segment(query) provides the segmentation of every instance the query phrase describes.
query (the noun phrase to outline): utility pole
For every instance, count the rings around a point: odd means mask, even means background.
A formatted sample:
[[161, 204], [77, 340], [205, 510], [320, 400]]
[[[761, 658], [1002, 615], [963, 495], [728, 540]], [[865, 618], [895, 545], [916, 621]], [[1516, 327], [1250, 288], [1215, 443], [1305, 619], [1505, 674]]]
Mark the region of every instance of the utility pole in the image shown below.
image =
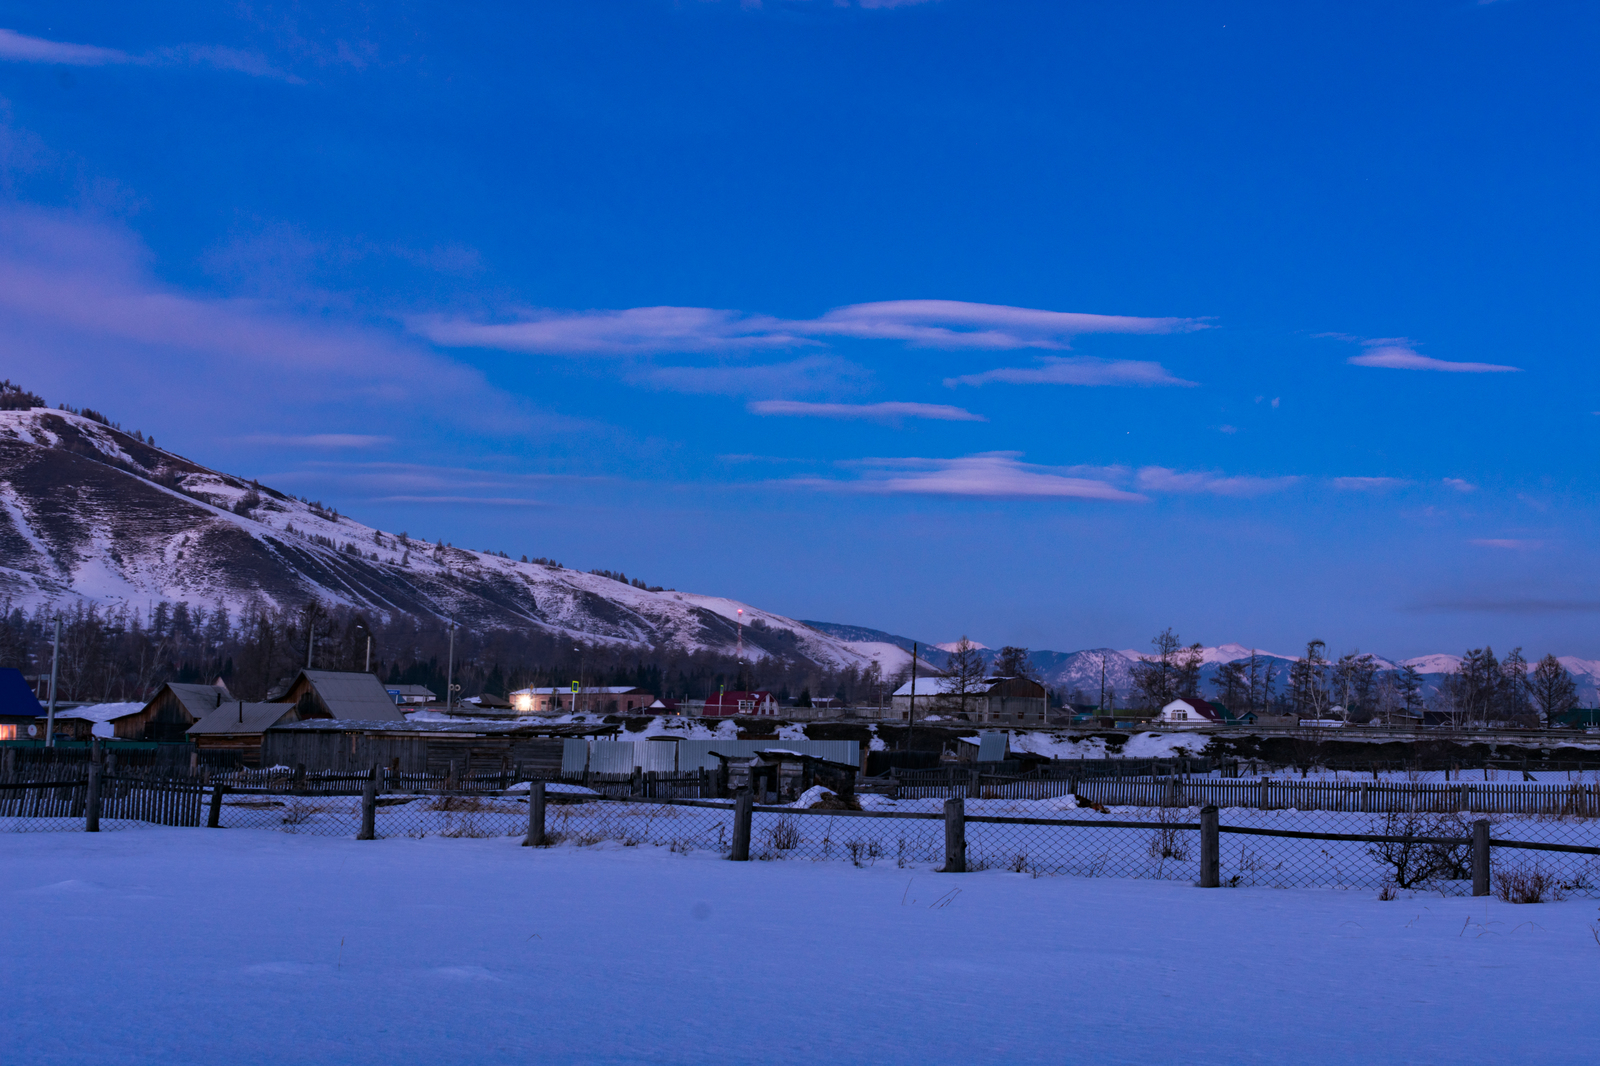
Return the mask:
[[449, 648], [447, 662], [447, 698], [446, 705], [447, 715], [453, 708], [454, 695], [453, 672], [453, 652], [455, 625], [453, 617], [450, 621], [449, 640]]
[[365, 672], [370, 673], [370, 665], [372, 645], [372, 637], [369, 631], [367, 638], [366, 649]]
[[1103, 712], [1105, 703], [1105, 656], [1103, 651], [1100, 656], [1100, 696], [1098, 708]]
[[918, 649], [917, 643], [913, 642], [911, 669], [911, 677], [910, 694], [908, 700], [908, 728], [906, 739], [905, 750], [909, 752], [910, 748], [912, 728], [914, 727], [916, 686], [917, 673], [916, 673]]
[[47, 715], [45, 745], [54, 748], [54, 732], [53, 728], [57, 698], [57, 688], [60, 642], [61, 638], [61, 618], [58, 612], [54, 622], [54, 635]]
[[309, 672], [312, 668], [314, 647], [314, 616], [308, 608], [307, 618], [308, 630], [308, 647], [306, 668]]

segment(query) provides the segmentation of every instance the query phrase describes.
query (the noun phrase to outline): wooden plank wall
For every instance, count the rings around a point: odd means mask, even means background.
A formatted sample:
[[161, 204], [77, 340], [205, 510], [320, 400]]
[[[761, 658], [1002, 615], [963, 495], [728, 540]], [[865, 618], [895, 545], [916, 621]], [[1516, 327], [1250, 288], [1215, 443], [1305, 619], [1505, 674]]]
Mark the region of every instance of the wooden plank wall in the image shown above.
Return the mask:
[[508, 735], [466, 736], [447, 734], [396, 736], [379, 733], [350, 733], [298, 731], [268, 731], [263, 744], [262, 765], [306, 766], [307, 772], [358, 772], [375, 765], [397, 769], [403, 773], [447, 774], [454, 760], [457, 773], [475, 772], [493, 772], [518, 767], [555, 774], [560, 772], [562, 740]]

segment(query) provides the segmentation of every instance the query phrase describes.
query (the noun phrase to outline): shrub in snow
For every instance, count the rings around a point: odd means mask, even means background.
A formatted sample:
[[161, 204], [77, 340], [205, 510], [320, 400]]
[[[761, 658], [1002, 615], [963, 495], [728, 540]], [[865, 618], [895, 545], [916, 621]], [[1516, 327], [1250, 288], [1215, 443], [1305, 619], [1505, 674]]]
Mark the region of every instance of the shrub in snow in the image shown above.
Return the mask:
[[1556, 879], [1542, 869], [1538, 863], [1533, 865], [1496, 871], [1494, 878], [1495, 895], [1503, 902], [1521, 904], [1542, 903], [1547, 894], [1558, 900], [1564, 895]]

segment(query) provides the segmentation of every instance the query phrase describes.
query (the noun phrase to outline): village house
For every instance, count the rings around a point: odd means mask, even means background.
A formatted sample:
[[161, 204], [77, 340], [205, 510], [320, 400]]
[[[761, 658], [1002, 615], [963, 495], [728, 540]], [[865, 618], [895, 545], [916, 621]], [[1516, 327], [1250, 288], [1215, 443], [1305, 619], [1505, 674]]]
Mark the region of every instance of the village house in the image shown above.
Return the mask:
[[425, 686], [410, 684], [403, 685], [392, 684], [384, 687], [396, 705], [413, 707], [426, 705], [438, 698], [436, 694]]
[[220, 679], [211, 685], [168, 682], [136, 711], [109, 720], [114, 738], [124, 740], [170, 742], [182, 741], [191, 726], [226, 703], [233, 703], [234, 699]]
[[2, 668], [0, 672], [0, 741], [29, 739], [29, 727], [42, 736], [42, 715], [44, 710], [24, 676], [16, 668]]
[[701, 713], [707, 717], [724, 717], [738, 715], [751, 715], [774, 716], [779, 715], [779, 705], [770, 690], [754, 691], [726, 691], [708, 696]]
[[642, 711], [655, 701], [655, 696], [647, 690], [631, 686], [583, 686], [576, 694], [570, 688], [550, 687], [529, 687], [512, 692], [509, 697], [511, 709], [518, 714], [611, 713], [627, 714]]
[[914, 694], [916, 714], [919, 720], [932, 713], [941, 717], [959, 715], [972, 722], [1042, 726], [1046, 724], [1047, 694], [1042, 683], [1023, 677], [988, 677], [971, 682], [967, 692], [960, 693], [958, 679], [941, 676], [919, 677], [913, 682], [909, 681], [894, 692], [891, 698], [893, 716], [902, 720], [909, 719]]
[[1197, 727], [1222, 724], [1224, 718], [1218, 708], [1209, 702], [1197, 697], [1180, 697], [1163, 706], [1155, 721], [1157, 724], [1184, 727]]
[[323, 718], [357, 721], [404, 721], [404, 714], [375, 675], [369, 673], [310, 670], [301, 670], [285, 691], [267, 702], [277, 704], [288, 703], [296, 706], [299, 720]]

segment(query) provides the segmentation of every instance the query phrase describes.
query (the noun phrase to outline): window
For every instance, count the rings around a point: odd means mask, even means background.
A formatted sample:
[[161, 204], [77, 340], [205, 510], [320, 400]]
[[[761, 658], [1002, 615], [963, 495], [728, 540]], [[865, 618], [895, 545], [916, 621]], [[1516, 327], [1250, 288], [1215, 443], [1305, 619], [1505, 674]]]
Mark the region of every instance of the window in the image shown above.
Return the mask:
[[17, 739], [17, 730], [18, 728], [16, 724], [0, 724], [0, 741], [7, 741]]

